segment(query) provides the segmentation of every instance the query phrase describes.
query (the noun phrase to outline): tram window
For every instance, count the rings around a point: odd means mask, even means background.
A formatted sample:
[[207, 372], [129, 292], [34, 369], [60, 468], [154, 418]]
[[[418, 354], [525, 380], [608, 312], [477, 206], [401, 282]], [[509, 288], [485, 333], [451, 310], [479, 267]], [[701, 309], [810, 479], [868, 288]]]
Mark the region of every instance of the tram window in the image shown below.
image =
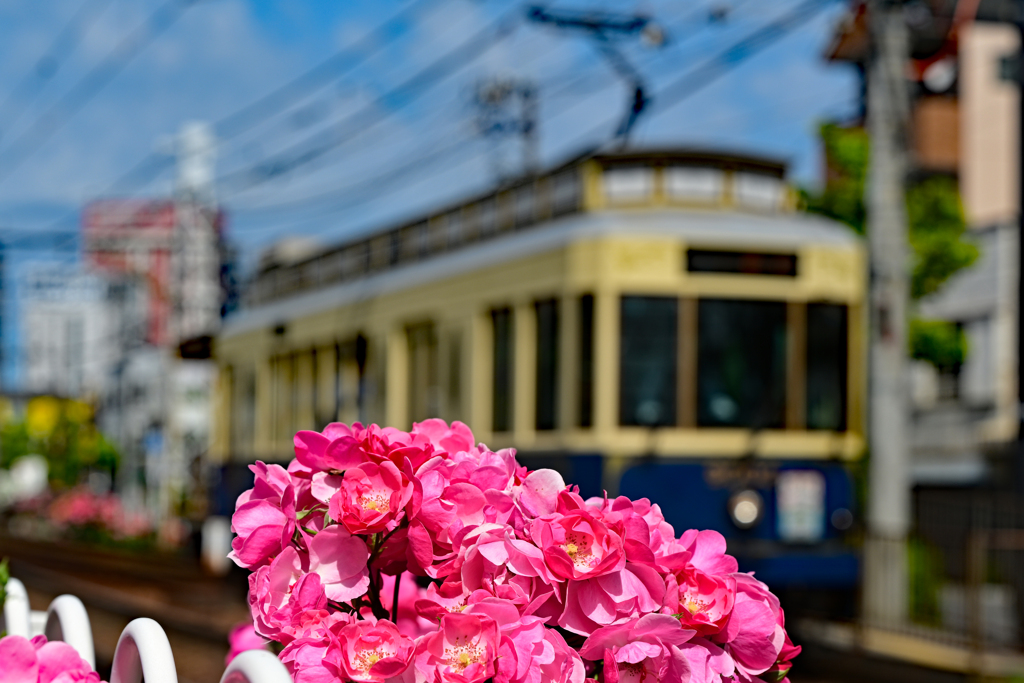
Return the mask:
[[606, 198], [611, 203], [617, 203], [643, 200], [651, 196], [654, 188], [654, 170], [649, 167], [640, 167], [630, 168], [624, 168], [606, 169], [603, 174], [603, 187]]
[[461, 419], [462, 391], [462, 337], [460, 332], [453, 332], [448, 339], [447, 394], [446, 418], [450, 421]]
[[231, 372], [231, 384], [233, 395], [233, 415], [230, 423], [231, 445], [235, 454], [244, 456], [250, 454], [252, 449], [253, 436], [255, 429], [256, 399], [255, 373], [249, 368], [245, 369], [237, 368]]
[[705, 201], [718, 201], [723, 197], [724, 173], [720, 169], [678, 166], [666, 168], [664, 172], [665, 191], [668, 196], [674, 199]]
[[537, 340], [536, 365], [536, 406], [535, 425], [537, 430], [551, 430], [556, 428], [558, 396], [558, 360], [559, 338], [558, 330], [559, 320], [558, 302], [555, 298], [535, 303]]
[[554, 175], [551, 181], [552, 185], [552, 212], [555, 217], [574, 211], [578, 208], [580, 199], [580, 183], [577, 171], [573, 170]]
[[748, 173], [738, 173], [735, 177], [734, 193], [740, 205], [762, 210], [775, 210], [780, 208], [785, 192], [784, 182], [779, 178], [762, 174]]
[[408, 374], [409, 388], [409, 419], [414, 422], [438, 416], [438, 403], [437, 338], [433, 323], [421, 323], [407, 328], [407, 335], [409, 354]]
[[579, 406], [578, 423], [580, 427], [591, 427], [593, 414], [594, 326], [594, 297], [591, 293], [580, 297], [579, 304]]
[[676, 298], [627, 296], [621, 299], [620, 342], [620, 423], [624, 425], [657, 426], [671, 426], [676, 424], [678, 333], [678, 303]]
[[811, 304], [807, 305], [807, 429], [842, 431], [846, 428], [847, 359], [848, 355], [848, 319], [846, 306], [830, 304]]
[[518, 188], [515, 192], [515, 221], [516, 227], [523, 227], [531, 225], [535, 222], [536, 210], [536, 194], [534, 184], [529, 184]]
[[786, 303], [778, 302], [702, 299], [698, 305], [698, 406], [697, 415], [698, 427], [717, 427], [780, 428], [784, 425], [786, 366]]
[[510, 431], [512, 426], [514, 342], [513, 329], [513, 315], [511, 309], [505, 308], [492, 311], [493, 336], [492, 429], [496, 432]]

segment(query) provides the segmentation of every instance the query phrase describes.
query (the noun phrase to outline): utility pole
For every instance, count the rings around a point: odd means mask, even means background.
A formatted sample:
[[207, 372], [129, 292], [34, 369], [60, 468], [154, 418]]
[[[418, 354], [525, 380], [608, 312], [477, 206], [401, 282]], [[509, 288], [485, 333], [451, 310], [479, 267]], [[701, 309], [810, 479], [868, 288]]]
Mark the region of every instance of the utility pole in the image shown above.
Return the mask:
[[190, 484], [189, 473], [192, 464], [204, 456], [208, 445], [210, 401], [215, 374], [209, 355], [210, 338], [219, 328], [221, 305], [221, 249], [219, 229], [219, 214], [214, 191], [216, 140], [208, 123], [192, 122], [183, 126], [176, 142], [178, 169], [174, 200], [175, 221], [172, 256], [170, 344], [165, 357], [167, 375], [161, 461], [158, 473], [157, 494], [152, 510], [161, 517], [173, 512], [177, 501], [195, 492]]
[[[477, 109], [477, 128], [480, 134], [496, 140], [497, 144], [506, 136], [520, 136], [522, 143], [522, 176], [537, 172], [539, 161], [537, 131], [538, 123], [537, 100], [537, 87], [526, 79], [504, 78], [495, 78], [478, 83], [474, 95], [474, 103]], [[500, 146], [495, 152], [493, 161], [496, 175], [499, 182], [509, 175], [500, 153]]]
[[908, 32], [900, 2], [893, 0], [872, 0], [868, 5], [871, 45], [867, 69], [867, 124], [871, 147], [867, 192], [867, 218], [871, 268], [870, 375], [869, 409], [870, 447], [867, 535], [864, 550], [864, 615], [869, 622], [895, 625], [906, 619], [908, 604], [906, 541], [910, 525], [908, 372], [907, 315], [909, 257], [905, 195], [910, 102], [905, 70], [910, 53]]

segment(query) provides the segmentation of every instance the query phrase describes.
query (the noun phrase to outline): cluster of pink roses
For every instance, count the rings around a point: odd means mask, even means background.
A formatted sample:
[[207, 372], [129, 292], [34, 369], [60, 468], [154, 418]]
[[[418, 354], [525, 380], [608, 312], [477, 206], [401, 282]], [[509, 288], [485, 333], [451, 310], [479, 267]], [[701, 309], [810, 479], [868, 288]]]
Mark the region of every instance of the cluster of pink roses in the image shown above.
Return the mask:
[[60, 528], [95, 526], [105, 530], [117, 538], [130, 538], [142, 536], [152, 531], [152, 527], [146, 515], [129, 513], [122, 504], [120, 498], [112, 494], [98, 495], [86, 487], [77, 487], [59, 494], [47, 507], [47, 516], [54, 525]]
[[553, 470], [529, 471], [517, 464], [513, 450], [493, 452], [475, 442], [467, 425], [428, 419], [408, 432], [375, 426], [331, 424], [321, 433], [304, 431], [295, 436], [296, 459], [286, 468], [257, 462], [254, 487], [240, 496], [233, 519], [233, 560], [249, 570], [249, 601], [257, 633], [285, 645], [280, 656], [297, 683], [325, 683], [339, 680], [372, 683], [576, 683], [595, 676], [606, 683], [772, 681], [784, 679], [799, 648], [790, 643], [778, 599], [751, 574], [741, 573], [718, 532], [690, 530], [678, 538], [655, 504], [621, 497], [584, 499]]
[[28, 639], [14, 634], [0, 638], [0, 683], [102, 683], [99, 676], [72, 646], [60, 641], [48, 642], [46, 637], [41, 635]]

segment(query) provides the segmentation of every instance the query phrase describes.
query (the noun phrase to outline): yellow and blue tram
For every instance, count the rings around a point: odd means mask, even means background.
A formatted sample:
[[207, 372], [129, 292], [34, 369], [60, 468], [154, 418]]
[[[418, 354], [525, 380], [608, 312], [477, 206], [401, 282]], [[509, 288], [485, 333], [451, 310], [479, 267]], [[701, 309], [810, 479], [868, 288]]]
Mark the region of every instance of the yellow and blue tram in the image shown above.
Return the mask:
[[864, 451], [866, 265], [862, 243], [843, 225], [797, 212], [782, 164], [765, 159], [670, 150], [594, 154], [412, 220], [300, 258], [267, 258], [250, 285], [242, 309], [227, 320], [214, 346], [220, 377], [212, 458], [223, 467], [218, 506], [227, 510], [248, 462], [289, 460], [293, 432], [340, 420], [405, 426], [431, 416], [464, 421], [491, 448], [516, 447], [524, 464], [557, 468], [586, 495], [615, 494], [652, 498], [678, 530], [697, 526], [723, 531], [742, 564], [776, 586], [795, 585], [848, 588], [856, 584], [857, 559], [841, 540], [857, 519], [850, 466]]

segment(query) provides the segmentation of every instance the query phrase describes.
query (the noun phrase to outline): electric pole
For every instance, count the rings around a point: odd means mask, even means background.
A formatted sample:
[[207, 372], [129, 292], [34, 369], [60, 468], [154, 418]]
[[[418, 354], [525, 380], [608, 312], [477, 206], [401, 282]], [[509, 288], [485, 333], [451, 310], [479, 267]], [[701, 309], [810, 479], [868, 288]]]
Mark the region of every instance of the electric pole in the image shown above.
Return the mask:
[[871, 268], [869, 432], [870, 436], [869, 489], [867, 520], [868, 532], [864, 549], [864, 614], [869, 622], [895, 624], [905, 620], [908, 606], [906, 540], [910, 525], [908, 371], [907, 316], [909, 256], [905, 199], [910, 102], [905, 72], [909, 52], [909, 37], [901, 4], [893, 0], [874, 0], [868, 4], [871, 45], [867, 69], [867, 125], [871, 146], [867, 192], [867, 218]]
[[[478, 83], [474, 95], [474, 103], [477, 109], [477, 129], [481, 135], [495, 140], [498, 145], [503, 137], [520, 136], [522, 143], [522, 176], [536, 173], [539, 163], [537, 132], [538, 123], [537, 90], [533, 83], [525, 79], [495, 78]], [[499, 182], [513, 173], [508, 173], [499, 147], [495, 151], [493, 162], [496, 176]]]

